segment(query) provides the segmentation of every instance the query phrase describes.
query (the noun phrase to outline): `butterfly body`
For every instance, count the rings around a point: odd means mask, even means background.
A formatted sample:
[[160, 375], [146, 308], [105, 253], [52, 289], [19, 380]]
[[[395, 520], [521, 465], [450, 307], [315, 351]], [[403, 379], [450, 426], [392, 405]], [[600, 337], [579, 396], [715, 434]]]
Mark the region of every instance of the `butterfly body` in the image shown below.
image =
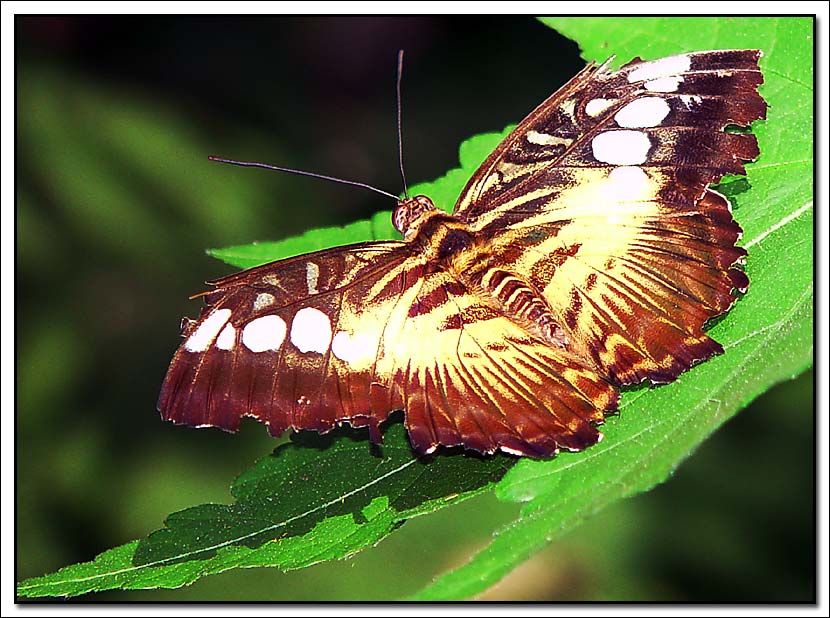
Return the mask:
[[[455, 284], [477, 296], [481, 302], [521, 325], [526, 331], [551, 344], [564, 347], [566, 340], [562, 330], [556, 323], [551, 309], [540, 294], [519, 276], [501, 267], [502, 257], [490, 250], [488, 240], [460, 219], [437, 209], [427, 196], [417, 196], [400, 202], [392, 216], [393, 222], [422, 259], [425, 268], [439, 270], [451, 277]], [[424, 306], [423, 311], [429, 311], [432, 307]]]
[[618, 406], [618, 387], [643, 381], [669, 382], [693, 365], [723, 350], [702, 328], [708, 320], [727, 311], [749, 282], [737, 265], [747, 253], [735, 245], [741, 233], [725, 198], [708, 187], [726, 174], [744, 173], [743, 162], [759, 155], [754, 135], [723, 132], [727, 124], [743, 125], [764, 117], [766, 105], [756, 90], [762, 79], [754, 49], [692, 53], [648, 62], [636, 60], [616, 72], [591, 64], [535, 110], [502, 142], [467, 183], [451, 214], [438, 210], [426, 195], [400, 200], [392, 219], [403, 240], [360, 243], [278, 261], [214, 281], [201, 316], [182, 330], [185, 340], [171, 363], [158, 404], [164, 417], [176, 423], [236, 430], [243, 415], [261, 419], [275, 436], [289, 428], [326, 431], [341, 423], [368, 428], [372, 441], [380, 441], [380, 425], [392, 410], [403, 409], [410, 442], [419, 454], [458, 445], [487, 454], [499, 450], [534, 457], [548, 457], [560, 449], [581, 450], [602, 438], [596, 426]]

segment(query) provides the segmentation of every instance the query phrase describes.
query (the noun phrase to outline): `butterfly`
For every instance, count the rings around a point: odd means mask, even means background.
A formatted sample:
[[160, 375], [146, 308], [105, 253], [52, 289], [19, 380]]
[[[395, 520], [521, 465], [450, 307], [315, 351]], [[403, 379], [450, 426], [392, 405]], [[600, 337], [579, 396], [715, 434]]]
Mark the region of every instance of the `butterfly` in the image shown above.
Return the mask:
[[757, 49], [686, 53], [649, 62], [637, 58], [618, 70], [591, 63], [532, 112], [493, 151], [466, 184], [451, 215], [437, 208], [426, 195], [400, 199], [391, 218], [404, 240], [359, 243], [280, 260], [212, 281], [199, 319], [183, 321], [181, 343], [164, 380], [158, 405], [163, 418], [179, 424], [236, 430], [244, 416], [260, 420], [275, 437], [288, 429], [326, 432], [343, 423], [367, 428], [371, 442], [381, 442], [381, 425], [392, 411], [403, 409], [410, 443], [418, 454], [429, 454], [441, 446], [546, 458], [564, 449], [578, 452], [603, 438], [597, 426], [618, 407], [619, 387], [644, 382], [667, 383], [698, 362], [724, 351], [703, 329], [705, 322], [727, 311], [750, 282], [740, 267], [747, 251], [735, 245], [742, 234], [726, 198], [709, 187], [727, 174], [745, 174], [744, 163], [759, 156], [756, 138], [751, 133], [723, 130], [765, 118], [766, 104], [756, 89], [763, 82]]

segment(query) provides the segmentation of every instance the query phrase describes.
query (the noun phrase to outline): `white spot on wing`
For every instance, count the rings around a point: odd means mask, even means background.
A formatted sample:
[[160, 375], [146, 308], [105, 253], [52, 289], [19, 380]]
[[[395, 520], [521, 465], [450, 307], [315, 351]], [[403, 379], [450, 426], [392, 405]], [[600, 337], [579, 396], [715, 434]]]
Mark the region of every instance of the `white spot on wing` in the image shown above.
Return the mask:
[[670, 107], [668, 103], [665, 99], [657, 97], [644, 97], [633, 100], [617, 112], [614, 117], [615, 120], [620, 127], [631, 128], [654, 127], [660, 125], [670, 112]]
[[[651, 192], [651, 188], [648, 175], [642, 168], [634, 166], [622, 166], [612, 169], [608, 177], [609, 183], [608, 189], [610, 193], [609, 198], [619, 202], [629, 202], [646, 200], [652, 197]], [[609, 222], [614, 223], [610, 217]]]
[[595, 117], [602, 113], [617, 101], [613, 99], [596, 98], [598, 99], [593, 99], [588, 102], [585, 107], [585, 112], [588, 116]]
[[231, 314], [231, 309], [221, 309], [213, 312], [202, 322], [186, 341], [184, 346], [187, 351], [194, 352], [201, 352], [206, 350], [213, 342], [219, 332], [228, 320]]
[[677, 55], [643, 63], [630, 73], [627, 78], [629, 82], [652, 80], [665, 77], [676, 76], [690, 69], [691, 63], [690, 55], [683, 55]]
[[665, 77], [649, 81], [644, 84], [645, 89], [652, 92], [676, 92], [680, 83], [684, 81], [684, 76], [673, 76], [671, 77]]
[[591, 142], [594, 157], [599, 161], [615, 165], [639, 165], [646, 161], [651, 144], [649, 136], [643, 132], [627, 130], [601, 132]]
[[702, 103], [702, 97], [695, 95], [686, 95], [682, 94], [678, 96], [687, 109], [691, 109], [692, 105], [696, 105]]
[[318, 309], [307, 307], [297, 312], [292, 322], [290, 338], [292, 343], [303, 353], [312, 352], [325, 353], [328, 349], [332, 339], [332, 332], [331, 323], [327, 315]]
[[220, 333], [216, 341], [216, 348], [223, 350], [230, 350], [235, 346], [236, 330], [229, 322]]
[[253, 306], [253, 309], [255, 312], [267, 307], [274, 303], [275, 298], [272, 294], [268, 293], [261, 293], [256, 296]]
[[571, 139], [552, 135], [531, 130], [526, 134], [526, 138], [529, 143], [540, 145], [563, 145], [568, 146], [574, 141]]
[[352, 335], [344, 331], [339, 331], [333, 338], [331, 342], [331, 349], [334, 356], [346, 362], [355, 368], [365, 366], [373, 361], [375, 357], [376, 349], [375, 341], [368, 335], [361, 333]]
[[274, 351], [278, 350], [285, 338], [287, 327], [285, 321], [278, 316], [274, 315], [267, 315], [255, 319], [250, 322], [243, 328], [242, 335], [242, 342], [251, 351], [257, 353], [271, 350]]
[[306, 277], [308, 294], [312, 295], [318, 293], [317, 287], [319, 275], [319, 266], [313, 262], [307, 262], [306, 267]]

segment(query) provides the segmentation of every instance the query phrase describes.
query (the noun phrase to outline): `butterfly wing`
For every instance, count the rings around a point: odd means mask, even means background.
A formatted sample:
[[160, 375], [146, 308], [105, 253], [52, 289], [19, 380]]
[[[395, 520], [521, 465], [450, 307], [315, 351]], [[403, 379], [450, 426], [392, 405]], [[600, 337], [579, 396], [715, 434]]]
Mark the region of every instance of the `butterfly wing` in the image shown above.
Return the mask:
[[759, 155], [754, 135], [722, 131], [728, 125], [746, 126], [765, 115], [766, 105], [756, 90], [763, 80], [758, 65], [759, 51], [740, 50], [691, 53], [649, 62], [635, 60], [613, 74], [603, 67], [589, 66], [532, 113], [496, 149], [467, 184], [456, 205], [456, 215], [491, 240], [494, 253], [502, 255], [505, 269], [524, 274], [552, 307], [568, 337], [570, 349], [618, 384], [670, 381], [694, 363], [722, 350], [701, 330], [705, 321], [726, 311], [734, 301], [733, 290], [745, 290], [749, 280], [734, 266], [746, 253], [735, 244], [741, 234], [725, 198], [707, 187], [726, 174], [744, 174], [744, 163]]
[[[403, 267], [412, 257], [405, 244], [398, 242], [373, 242], [331, 249], [275, 262], [227, 276], [212, 283], [216, 289], [204, 294], [206, 304], [198, 321], [187, 321], [182, 329], [185, 340], [176, 353], [164, 381], [158, 405], [163, 417], [176, 423], [197, 426], [215, 426], [232, 431], [237, 429], [241, 418], [249, 415], [267, 424], [272, 435], [280, 435], [287, 427], [324, 431], [349, 418], [355, 426], [371, 425], [374, 434], [389, 410], [371, 411], [371, 392], [377, 382], [374, 365], [386, 322], [408, 277], [417, 271]], [[370, 307], [364, 301], [371, 289], [379, 287]]]
[[325, 432], [343, 421], [357, 427], [369, 426], [372, 441], [380, 441], [379, 426], [393, 409], [406, 409], [406, 424], [412, 444], [421, 453], [431, 452], [439, 445], [462, 446], [484, 452], [502, 450], [539, 457], [549, 455], [561, 447], [578, 450], [596, 442], [600, 435], [593, 425], [616, 407], [617, 395], [613, 387], [564, 350], [555, 350], [533, 338], [446, 273], [432, 269], [427, 260], [403, 243], [369, 243], [309, 254], [244, 271], [216, 281], [214, 290], [205, 294], [206, 305], [199, 319], [184, 326], [185, 340], [173, 359], [158, 402], [163, 417], [176, 423], [236, 430], [242, 417], [251, 416], [265, 423], [274, 436], [289, 428]]

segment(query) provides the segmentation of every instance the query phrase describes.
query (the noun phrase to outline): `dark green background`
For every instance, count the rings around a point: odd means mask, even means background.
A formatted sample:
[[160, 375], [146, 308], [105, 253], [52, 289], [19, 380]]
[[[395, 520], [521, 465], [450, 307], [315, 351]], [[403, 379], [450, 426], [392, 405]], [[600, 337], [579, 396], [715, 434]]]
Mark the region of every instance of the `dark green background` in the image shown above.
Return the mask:
[[[155, 530], [169, 512], [207, 501], [227, 501], [230, 479], [274, 446], [261, 427], [251, 423], [237, 436], [176, 428], [160, 421], [154, 407], [158, 389], [177, 342], [179, 318], [197, 313], [199, 304], [186, 298], [229, 269], [204, 255], [204, 248], [283, 238], [319, 226], [347, 223], [391, 207], [391, 202], [371, 193], [296, 177], [208, 164], [208, 154], [257, 160], [365, 181], [394, 193], [399, 190], [395, 142], [394, 67], [397, 50], [404, 47], [404, 149], [409, 183], [435, 178], [457, 164], [457, 146], [465, 137], [516, 122], [582, 66], [576, 46], [531, 18], [43, 17], [16, 18], [17, 86], [17, 579], [49, 572]], [[550, 547], [492, 592], [494, 599], [651, 600], [721, 602], [810, 601], [814, 596], [815, 566], [812, 373], [774, 389], [724, 427], [666, 483], [650, 493], [615, 505]], [[184, 590], [101, 594], [84, 600], [217, 599], [394, 599], [416, 591], [435, 574], [463, 562], [516, 507], [485, 496], [408, 524], [378, 547], [349, 560], [283, 575], [269, 569], [246, 570], [210, 578]]]

